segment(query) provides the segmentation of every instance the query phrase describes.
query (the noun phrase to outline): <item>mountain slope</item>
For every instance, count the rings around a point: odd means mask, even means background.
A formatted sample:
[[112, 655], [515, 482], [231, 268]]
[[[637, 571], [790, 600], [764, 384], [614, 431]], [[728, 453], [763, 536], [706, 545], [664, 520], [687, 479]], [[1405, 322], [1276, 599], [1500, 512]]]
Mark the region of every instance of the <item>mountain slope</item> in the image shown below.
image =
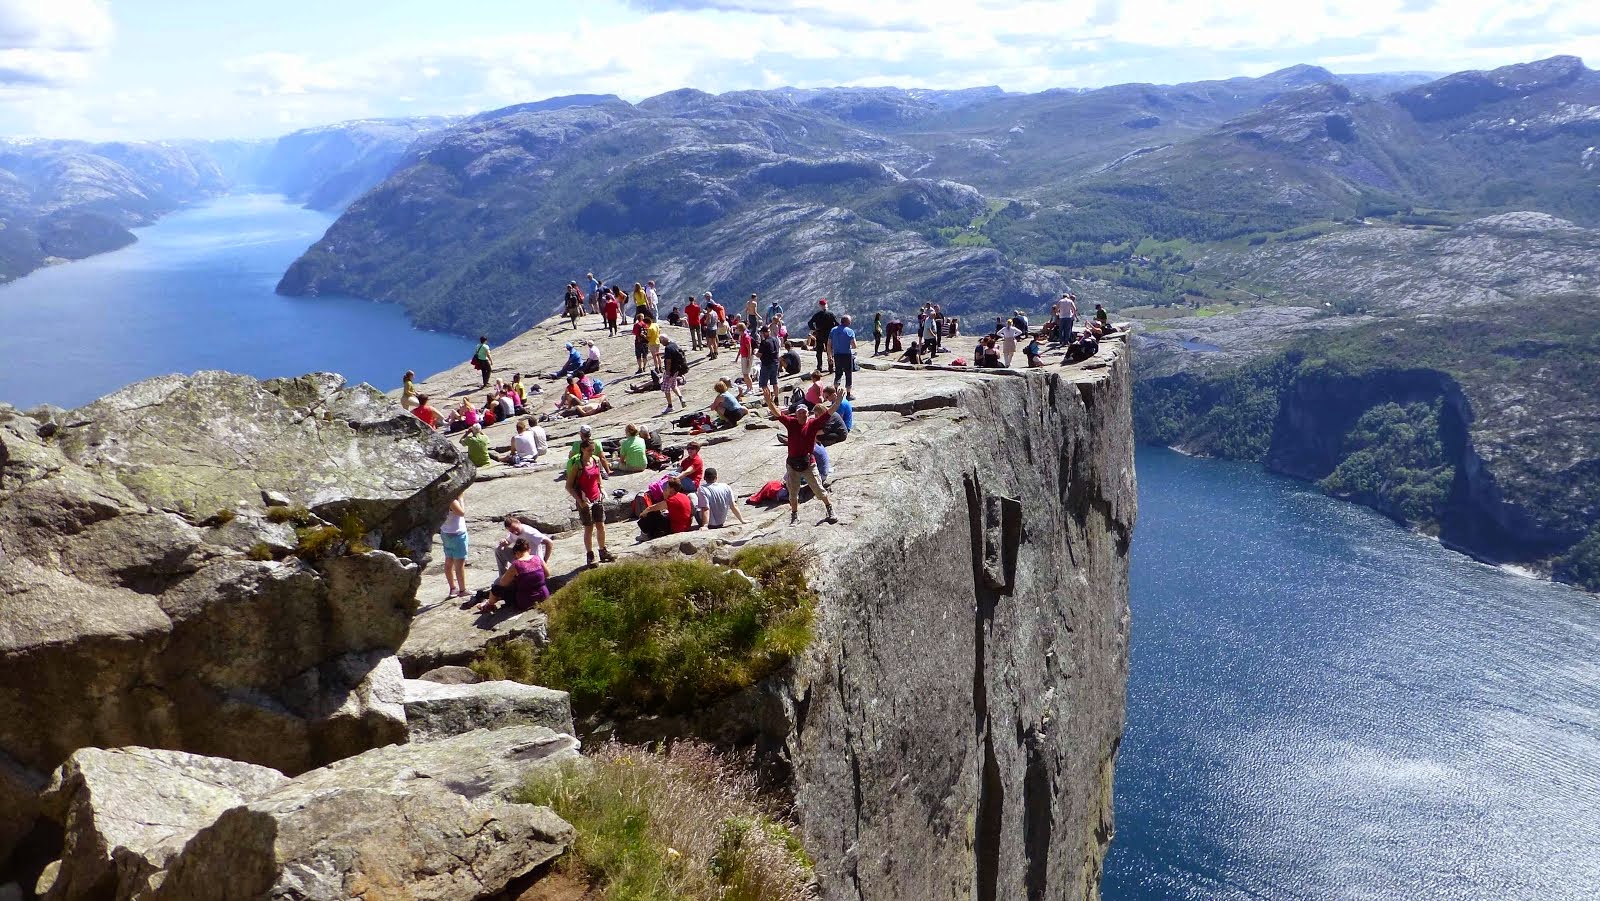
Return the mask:
[[17, 278], [55, 259], [79, 259], [133, 242], [130, 228], [152, 222], [156, 217], [187, 203], [225, 191], [229, 181], [207, 154], [182, 145], [149, 143], [91, 143], [71, 141], [16, 140], [0, 142], [0, 282]]
[[323, 239], [287, 272], [279, 288], [288, 293], [344, 293], [401, 301], [424, 326], [501, 335], [549, 313], [561, 285], [591, 268], [607, 278], [657, 278], [669, 296], [691, 290], [774, 292], [789, 300], [829, 295], [854, 305], [909, 308], [922, 299], [943, 300], [954, 310], [985, 311], [1037, 305], [1062, 284], [1052, 273], [1012, 263], [990, 248], [943, 246], [925, 233], [940, 226], [963, 226], [987, 210], [986, 199], [969, 187], [902, 175], [927, 157], [893, 138], [868, 132], [775, 94], [743, 92], [718, 96], [679, 90], [632, 106], [612, 99], [582, 106], [485, 114], [420, 141], [393, 177], [354, 204]]
[[240, 169], [238, 181], [282, 194], [317, 210], [341, 209], [387, 177], [417, 138], [454, 122], [449, 117], [418, 117], [405, 119], [359, 120], [298, 131], [277, 139], [270, 148]]

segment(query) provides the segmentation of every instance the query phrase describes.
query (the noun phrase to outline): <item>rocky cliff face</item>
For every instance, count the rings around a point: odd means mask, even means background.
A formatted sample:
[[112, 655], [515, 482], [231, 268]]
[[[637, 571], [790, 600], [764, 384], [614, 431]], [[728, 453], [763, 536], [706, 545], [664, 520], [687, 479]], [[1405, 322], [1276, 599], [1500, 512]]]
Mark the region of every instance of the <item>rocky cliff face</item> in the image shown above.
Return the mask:
[[281, 137], [257, 154], [251, 165], [242, 168], [237, 181], [280, 193], [320, 211], [341, 209], [389, 175], [411, 145], [423, 135], [447, 126], [452, 120], [446, 117], [416, 117], [412, 118], [352, 121], [298, 131]]
[[1122, 733], [1128, 634], [1128, 550], [1136, 514], [1127, 359], [1114, 350], [1109, 367], [1068, 376], [994, 378], [924, 399], [947, 406], [921, 415], [943, 428], [912, 431], [893, 453], [905, 470], [880, 505], [839, 542], [825, 547], [817, 586], [830, 608], [815, 650], [800, 668], [789, 709], [797, 807], [828, 898], [1049, 899], [1097, 897], [1101, 864], [1112, 830], [1112, 763]]
[[78, 410], [0, 411], [0, 746], [0, 860], [32, 821], [31, 791], [76, 748], [138, 745], [222, 756], [294, 773], [405, 737], [400, 667], [393, 656], [408, 630], [429, 539], [447, 504], [471, 476], [465, 459], [381, 394], [328, 375], [264, 382], [222, 372], [144, 381]]

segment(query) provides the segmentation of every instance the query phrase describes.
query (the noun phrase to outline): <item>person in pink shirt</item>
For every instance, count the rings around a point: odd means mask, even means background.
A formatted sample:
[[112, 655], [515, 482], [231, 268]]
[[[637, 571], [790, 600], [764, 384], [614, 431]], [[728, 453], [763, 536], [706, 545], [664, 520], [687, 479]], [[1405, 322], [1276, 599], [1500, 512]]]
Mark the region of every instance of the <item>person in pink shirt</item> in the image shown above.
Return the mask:
[[734, 331], [738, 341], [738, 348], [736, 358], [741, 376], [738, 396], [742, 398], [752, 386], [751, 375], [754, 350], [754, 343], [748, 326], [742, 321], [735, 324]]

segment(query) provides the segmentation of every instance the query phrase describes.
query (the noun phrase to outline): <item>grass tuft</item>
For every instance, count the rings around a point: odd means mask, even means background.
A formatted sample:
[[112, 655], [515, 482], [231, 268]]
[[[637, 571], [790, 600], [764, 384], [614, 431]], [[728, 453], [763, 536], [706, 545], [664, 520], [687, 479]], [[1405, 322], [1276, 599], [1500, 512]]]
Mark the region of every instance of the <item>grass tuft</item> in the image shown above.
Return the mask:
[[789, 823], [762, 805], [747, 768], [700, 743], [683, 741], [661, 752], [615, 744], [602, 745], [586, 760], [558, 770], [542, 769], [523, 785], [516, 800], [548, 806], [574, 826], [578, 835], [573, 849], [556, 866], [591, 885], [604, 901], [679, 899], [686, 901], [798, 901], [816, 897], [811, 862]]
[[280, 524], [288, 523], [300, 527], [308, 527], [316, 522], [316, 517], [303, 507], [270, 507], [266, 510], [265, 517], [269, 522]]
[[272, 546], [264, 542], [257, 542], [249, 548], [246, 555], [248, 559], [255, 561], [269, 561], [277, 559]]
[[806, 557], [795, 545], [781, 544], [745, 548], [733, 560], [742, 572], [695, 560], [631, 561], [587, 571], [557, 592], [547, 603], [550, 643], [540, 651], [525, 643], [511, 642], [486, 651], [471, 666], [486, 678], [508, 678], [568, 691], [577, 710], [676, 712], [694, 710], [752, 685], [779, 669], [811, 642], [816, 599], [805, 582]]

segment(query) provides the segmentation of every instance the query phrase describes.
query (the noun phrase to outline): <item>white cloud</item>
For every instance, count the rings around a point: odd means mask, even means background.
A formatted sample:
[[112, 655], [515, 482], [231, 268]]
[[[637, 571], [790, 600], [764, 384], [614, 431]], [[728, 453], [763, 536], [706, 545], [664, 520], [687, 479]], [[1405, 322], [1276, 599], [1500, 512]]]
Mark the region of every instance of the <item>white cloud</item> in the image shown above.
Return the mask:
[[90, 73], [93, 57], [110, 43], [113, 28], [108, 6], [101, 0], [0, 0], [0, 85], [31, 87], [59, 85], [82, 79]]
[[[470, 112], [567, 93], [614, 93], [631, 101], [682, 87], [719, 91], [782, 86], [879, 85], [955, 88], [990, 84], [1025, 91], [1137, 81], [1169, 82], [1257, 74], [1295, 63], [1320, 63], [1338, 71], [1431, 70], [1490, 67], [1567, 51], [1600, 57], [1600, 4], [1578, 0], [1535, 0], [1513, 7], [1496, 0], [1409, 0], [1405, 5], [1366, 0], [1239, 0], [1224, 6], [1169, 0], [590, 0], [556, 20], [537, 13], [538, 27], [497, 28], [486, 20], [476, 38], [431, 39], [421, 25], [409, 41], [392, 29], [363, 46], [312, 34], [309, 41], [284, 36], [284, 46], [256, 42], [246, 56], [196, 72], [194, 82], [141, 110], [117, 109], [127, 131], [158, 138], [181, 126], [185, 134], [250, 135], [347, 118], [439, 112]], [[111, 38], [111, 20], [101, 0], [0, 0], [0, 100], [11, 85], [63, 85], [82, 77]], [[80, 92], [65, 105], [106, 134], [105, 97]]]

